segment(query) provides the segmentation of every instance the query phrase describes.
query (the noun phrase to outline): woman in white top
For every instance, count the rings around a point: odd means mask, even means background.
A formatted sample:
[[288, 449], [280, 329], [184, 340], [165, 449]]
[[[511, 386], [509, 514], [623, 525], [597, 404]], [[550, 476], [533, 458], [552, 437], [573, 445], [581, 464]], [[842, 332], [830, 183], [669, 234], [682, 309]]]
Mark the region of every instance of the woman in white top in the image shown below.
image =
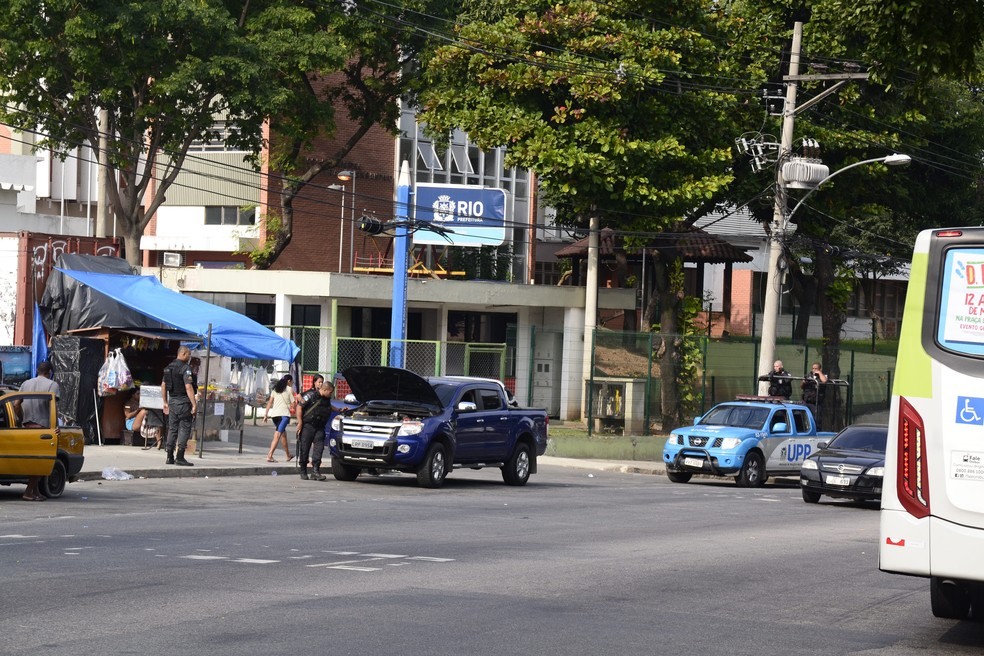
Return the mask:
[[276, 462], [274, 457], [278, 444], [282, 441], [288, 463], [293, 457], [290, 453], [286, 432], [291, 416], [290, 408], [294, 401], [294, 395], [292, 387], [292, 376], [288, 374], [284, 376], [275, 384], [266, 404], [264, 422], [266, 422], [272, 414], [276, 423], [275, 430], [267, 458], [267, 462]]

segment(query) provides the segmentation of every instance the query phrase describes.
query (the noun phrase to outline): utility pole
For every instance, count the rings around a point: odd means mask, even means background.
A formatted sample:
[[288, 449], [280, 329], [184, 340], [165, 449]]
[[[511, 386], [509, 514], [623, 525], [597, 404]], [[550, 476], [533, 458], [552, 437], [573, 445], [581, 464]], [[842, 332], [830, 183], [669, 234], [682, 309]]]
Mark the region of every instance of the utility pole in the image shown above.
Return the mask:
[[[799, 68], [803, 23], [795, 22], [790, 58], [789, 74], [783, 77], [787, 85], [783, 116], [782, 135], [776, 162], [776, 181], [774, 214], [770, 229], [769, 253], [766, 289], [763, 311], [762, 335], [758, 371], [759, 375], [770, 372], [775, 358], [782, 280], [779, 270], [779, 263], [791, 213], [787, 211], [786, 195], [785, 191], [788, 186], [810, 190], [808, 196], [820, 183], [829, 179], [829, 172], [825, 166], [816, 162], [789, 161], [793, 142], [795, 114], [811, 107], [852, 80], [867, 79], [869, 74], [863, 72], [799, 75]], [[798, 81], [838, 81], [801, 105], [796, 106], [797, 86]], [[767, 394], [768, 382], [760, 382], [759, 394]]]
[[[778, 153], [776, 171], [776, 182], [773, 219], [770, 228], [766, 294], [764, 302], [760, 354], [757, 374], [770, 373], [774, 361], [779, 311], [781, 279], [777, 272], [782, 251], [786, 225], [786, 207], [785, 184], [782, 167], [792, 149], [797, 88], [795, 80], [787, 82], [780, 147]], [[789, 67], [789, 77], [798, 76], [803, 26], [803, 22], [795, 22], [794, 28]], [[768, 382], [761, 382], [759, 386], [759, 393], [763, 395], [768, 394]]]
[[98, 238], [106, 237], [108, 216], [107, 205], [107, 190], [109, 159], [108, 154], [108, 134], [109, 124], [108, 113], [107, 109], [100, 109], [99, 114], [99, 122], [98, 149], [97, 192], [96, 197], [97, 201], [95, 231], [94, 236]]

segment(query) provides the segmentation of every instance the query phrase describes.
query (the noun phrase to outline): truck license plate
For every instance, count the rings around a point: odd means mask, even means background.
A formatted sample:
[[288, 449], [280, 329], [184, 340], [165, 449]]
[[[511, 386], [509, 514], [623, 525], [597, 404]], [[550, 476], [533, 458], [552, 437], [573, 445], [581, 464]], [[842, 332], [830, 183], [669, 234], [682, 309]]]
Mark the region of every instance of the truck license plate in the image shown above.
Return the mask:
[[826, 478], [826, 483], [829, 485], [846, 486], [850, 486], [850, 478], [845, 476], [839, 476], [828, 475]]
[[683, 462], [685, 466], [703, 469], [704, 462], [702, 459], [685, 457]]
[[351, 443], [351, 447], [359, 449], [372, 449], [374, 446], [374, 442], [370, 440], [358, 439], [354, 439]]

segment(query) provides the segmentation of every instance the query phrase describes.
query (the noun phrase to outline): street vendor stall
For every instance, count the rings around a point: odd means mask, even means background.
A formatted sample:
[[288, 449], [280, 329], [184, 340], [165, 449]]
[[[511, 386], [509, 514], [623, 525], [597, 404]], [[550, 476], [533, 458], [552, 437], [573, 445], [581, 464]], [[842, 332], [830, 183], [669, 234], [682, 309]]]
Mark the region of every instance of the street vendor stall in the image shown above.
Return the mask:
[[[234, 424], [241, 428], [244, 406], [238, 388], [229, 384], [221, 392], [209, 374], [210, 354], [241, 358], [293, 361], [300, 350], [293, 342], [238, 313], [168, 289], [155, 278], [124, 273], [117, 258], [73, 255], [70, 259], [60, 259], [50, 278], [41, 307], [49, 334], [60, 335], [71, 333], [105, 338], [107, 356], [112, 348], [122, 348], [135, 378], [145, 385], [160, 385], [161, 371], [173, 358], [179, 343], [192, 342], [205, 353], [205, 366], [201, 376], [202, 386], [215, 387], [206, 394], [201, 405], [199, 431], [207, 437], [210, 430], [230, 430]], [[124, 398], [104, 401], [105, 415], [111, 414], [122, 424]], [[148, 351], [160, 354], [152, 362], [145, 360]], [[140, 350], [139, 345], [152, 345], [156, 348]], [[122, 320], [139, 326], [120, 326]], [[211, 405], [220, 403], [221, 415]]]

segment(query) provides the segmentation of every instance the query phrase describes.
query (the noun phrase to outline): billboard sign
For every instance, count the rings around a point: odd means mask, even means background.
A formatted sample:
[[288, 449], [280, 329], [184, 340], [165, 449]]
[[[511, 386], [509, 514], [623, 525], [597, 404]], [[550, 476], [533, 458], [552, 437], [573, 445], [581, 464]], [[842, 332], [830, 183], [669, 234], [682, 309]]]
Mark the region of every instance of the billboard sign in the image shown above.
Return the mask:
[[439, 233], [424, 229], [413, 232], [413, 243], [420, 245], [448, 245], [473, 247], [501, 245], [505, 239], [506, 201], [506, 191], [502, 189], [464, 185], [420, 183], [416, 185], [413, 206], [416, 223], [431, 223], [449, 230], [454, 234], [447, 234], [447, 240]]

